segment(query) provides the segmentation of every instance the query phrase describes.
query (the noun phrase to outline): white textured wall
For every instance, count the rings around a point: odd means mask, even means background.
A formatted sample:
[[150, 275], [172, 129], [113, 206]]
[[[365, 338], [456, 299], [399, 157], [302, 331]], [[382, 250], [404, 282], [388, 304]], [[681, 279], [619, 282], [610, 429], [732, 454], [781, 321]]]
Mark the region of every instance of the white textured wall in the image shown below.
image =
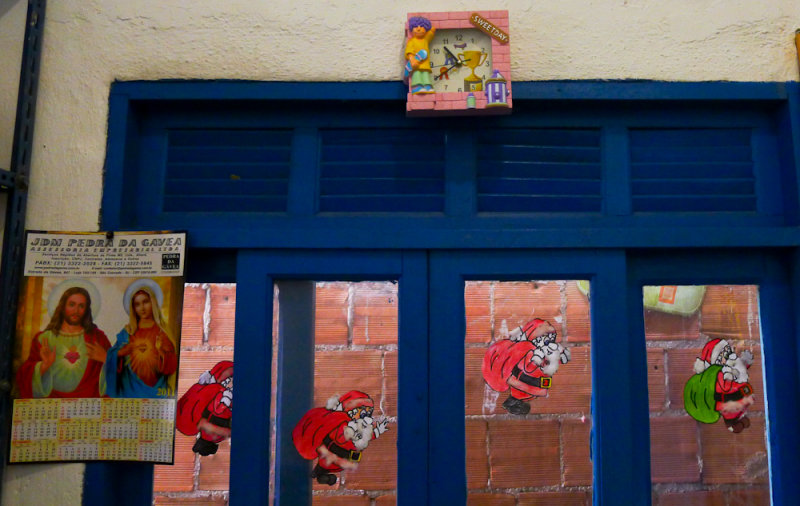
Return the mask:
[[[196, 0], [177, 1], [81, 0], [52, 0], [48, 3], [27, 226], [42, 229], [97, 230], [106, 137], [109, 84], [114, 80], [193, 79], [300, 80], [399, 80], [404, 18], [410, 10], [508, 9], [510, 14], [514, 80], [611, 79], [774, 81], [799, 80], [793, 31], [800, 26], [800, 0], [753, 1], [749, 0], [482, 0], [478, 2], [434, 0], [395, 1], [377, 0]], [[12, 466], [4, 481], [3, 504], [76, 504], [79, 500], [82, 466]], [[0, 166], [8, 166], [25, 4], [24, 0], [0, 0]]]

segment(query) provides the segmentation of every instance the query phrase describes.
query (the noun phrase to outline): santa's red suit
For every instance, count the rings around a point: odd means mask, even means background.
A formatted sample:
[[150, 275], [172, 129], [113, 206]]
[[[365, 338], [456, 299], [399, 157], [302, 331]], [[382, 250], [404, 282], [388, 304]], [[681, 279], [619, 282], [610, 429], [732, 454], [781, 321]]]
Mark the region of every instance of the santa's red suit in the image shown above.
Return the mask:
[[231, 400], [232, 388], [228, 387], [233, 375], [233, 361], [221, 361], [202, 376], [199, 383], [193, 385], [178, 401], [177, 410], [176, 426], [181, 433], [188, 435], [200, 434], [192, 450], [201, 455], [209, 455], [217, 452], [218, 443], [231, 436], [232, 405]]
[[500, 393], [510, 389], [511, 396], [520, 400], [526, 400], [536, 397], [545, 397], [552, 383], [552, 377], [544, 374], [538, 365], [533, 362], [533, 353], [536, 348], [529, 340], [515, 342], [506, 339], [498, 341], [491, 346], [484, 357], [483, 366], [483, 376], [489, 386]]
[[552, 377], [544, 373], [534, 361], [534, 351], [543, 344], [542, 337], [537, 335], [543, 330], [553, 328], [544, 320], [537, 318], [532, 320], [518, 330], [521, 334], [521, 340], [507, 339], [500, 340], [491, 345], [484, 357], [482, 369], [484, 379], [491, 388], [499, 392], [504, 392], [510, 389], [511, 396], [515, 399], [522, 400], [547, 396], [548, 391], [552, 384]]
[[371, 416], [374, 405], [372, 400], [367, 394], [357, 391], [351, 391], [338, 398], [332, 398], [326, 407], [313, 408], [304, 415], [292, 431], [292, 439], [300, 455], [307, 460], [319, 459], [311, 475], [321, 483], [332, 485], [336, 482], [336, 477], [332, 474], [347, 469], [352, 470], [357, 468], [362, 456], [362, 451], [366, 446], [365, 443], [360, 451], [345, 431], [352, 421], [364, 418], [369, 419], [369, 440], [376, 438], [378, 433], [372, 431]]
[[[729, 429], [734, 432], [740, 432], [751, 424], [745, 415], [747, 408], [754, 402], [752, 386], [747, 382], [738, 382], [733, 377], [733, 371], [730, 365], [744, 359], [744, 355], [750, 352], [743, 352], [742, 356], [731, 362], [730, 358], [734, 355], [734, 351], [726, 340], [719, 338], [715, 338], [706, 343], [699, 358], [695, 362], [695, 373], [701, 374], [712, 365], [718, 365], [723, 366], [717, 374], [714, 386], [714, 409], [721, 415]], [[752, 356], [744, 362], [749, 369]], [[746, 377], [746, 373], [739, 373], [740, 376]]]

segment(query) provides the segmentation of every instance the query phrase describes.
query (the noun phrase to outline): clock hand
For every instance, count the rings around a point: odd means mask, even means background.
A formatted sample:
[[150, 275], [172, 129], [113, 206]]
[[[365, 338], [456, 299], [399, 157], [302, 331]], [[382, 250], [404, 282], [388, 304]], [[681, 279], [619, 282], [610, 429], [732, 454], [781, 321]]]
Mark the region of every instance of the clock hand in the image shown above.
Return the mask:
[[464, 64], [445, 46], [443, 46], [444, 50], [448, 56], [448, 57], [457, 62], [457, 66], [458, 65]]
[[451, 70], [456, 67], [462, 65], [466, 62], [471, 60], [469, 59], [464, 59], [466, 60], [461, 60], [456, 63], [452, 65], [448, 68], [440, 72], [440, 74], [433, 79], [438, 80], [439, 80]]

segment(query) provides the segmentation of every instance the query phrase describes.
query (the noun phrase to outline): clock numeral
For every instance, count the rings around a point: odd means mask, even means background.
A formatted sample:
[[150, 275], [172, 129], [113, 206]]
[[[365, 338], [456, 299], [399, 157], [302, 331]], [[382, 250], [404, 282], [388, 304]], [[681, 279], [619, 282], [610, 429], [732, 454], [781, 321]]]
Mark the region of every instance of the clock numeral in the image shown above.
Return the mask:
[[433, 49], [433, 53], [435, 54], [439, 54], [440, 53], [440, 49], [436, 48], [437, 49]]
[[445, 91], [447, 88], [448, 90], [448, 86], [446, 83], [444, 86]]
[[442, 41], [443, 44], [447, 44], [449, 43], [449, 39], [445, 38]]
[[462, 88], [457, 88], [459, 89], [456, 91], [461, 92], [463, 91]]
[[455, 37], [457, 41], [461, 41], [463, 39], [463, 35], [461, 34], [456, 34]]

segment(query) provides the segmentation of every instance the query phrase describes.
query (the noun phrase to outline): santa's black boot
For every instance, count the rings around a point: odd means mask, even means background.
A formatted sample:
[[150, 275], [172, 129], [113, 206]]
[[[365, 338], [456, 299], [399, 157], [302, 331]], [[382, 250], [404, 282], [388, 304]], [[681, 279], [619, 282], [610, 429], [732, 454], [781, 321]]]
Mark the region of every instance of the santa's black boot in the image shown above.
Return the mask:
[[530, 405], [527, 403], [511, 396], [508, 397], [503, 403], [502, 407], [512, 414], [519, 415], [524, 415], [530, 412]]
[[211, 455], [216, 453], [218, 448], [218, 444], [204, 439], [199, 437], [192, 448], [193, 452], [197, 453], [202, 456], [206, 456]]
[[332, 486], [337, 482], [337, 476], [329, 472], [317, 464], [313, 470], [312, 469], [311, 477], [316, 479], [318, 483], [327, 485]]
[[[725, 423], [729, 431], [736, 433], [741, 433], [745, 427], [745, 423], [740, 419], [725, 419]], [[747, 420], [748, 425], [749, 427], [749, 420]]]

